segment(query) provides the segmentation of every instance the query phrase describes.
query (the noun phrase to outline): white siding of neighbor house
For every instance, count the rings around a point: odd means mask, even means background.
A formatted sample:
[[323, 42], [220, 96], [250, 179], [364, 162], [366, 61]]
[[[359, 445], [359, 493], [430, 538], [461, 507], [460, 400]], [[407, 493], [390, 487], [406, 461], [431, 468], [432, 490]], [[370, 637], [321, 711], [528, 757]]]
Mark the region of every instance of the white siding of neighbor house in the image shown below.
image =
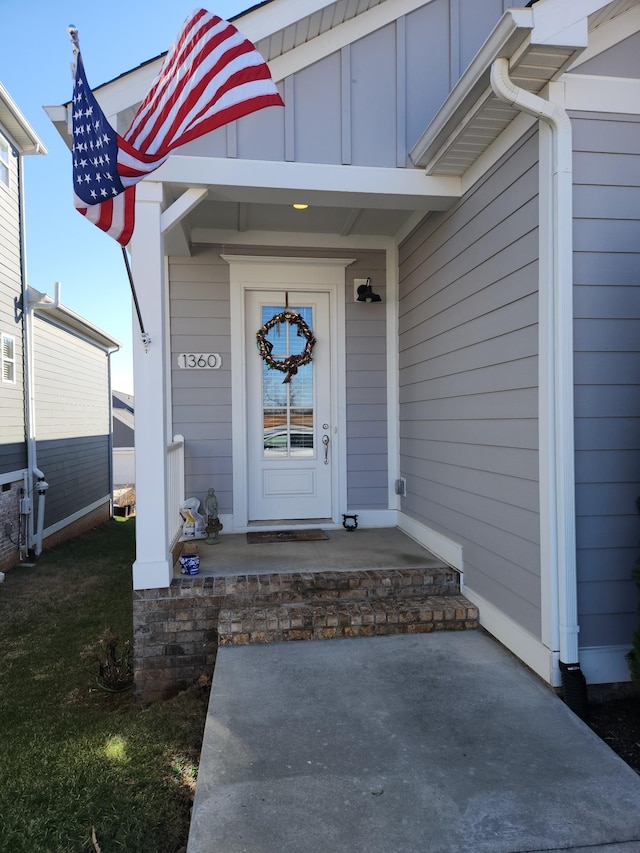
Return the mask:
[[446, 213], [431, 216], [400, 248], [399, 370], [401, 474], [407, 479], [407, 494], [402, 503], [404, 513], [464, 546], [465, 583], [537, 638], [541, 636], [538, 457], [538, 263], [538, 136], [532, 132], [517, 144], [487, 176]]
[[21, 257], [19, 211], [19, 188], [18, 157], [9, 156], [10, 181], [8, 187], [0, 182], [0, 332], [12, 336], [15, 341], [15, 383], [0, 382], [0, 474], [12, 472], [26, 467], [26, 455], [24, 409], [23, 356], [22, 323], [16, 321], [16, 309], [15, 300], [21, 296]]
[[109, 367], [105, 351], [36, 315], [34, 319], [34, 368], [35, 414], [38, 466], [44, 473], [49, 484], [45, 508], [45, 529], [110, 494], [111, 445]]
[[574, 202], [575, 420], [578, 592], [581, 631], [580, 644], [586, 646], [629, 644], [637, 623], [637, 593], [629, 575], [640, 552], [640, 520], [634, 503], [640, 494], [640, 117], [627, 115], [580, 113], [572, 115], [574, 142]]
[[[185, 436], [186, 494], [203, 500], [209, 487], [215, 489], [221, 514], [231, 513], [233, 506], [230, 301], [229, 266], [220, 256], [222, 247], [194, 251], [192, 258], [172, 258], [170, 264], [171, 355], [173, 409], [173, 432]], [[388, 507], [386, 360], [385, 255], [378, 252], [329, 252], [331, 256], [359, 257], [347, 270], [345, 290], [346, 310], [346, 362], [344, 376], [336, 375], [336, 381], [346, 383], [347, 455], [348, 508], [382, 509]], [[222, 356], [222, 367], [216, 370], [180, 370], [176, 356], [181, 352], [216, 352]], [[372, 276], [384, 301], [376, 305], [367, 305], [364, 318], [362, 305], [353, 302], [353, 279]], [[242, 254], [287, 255], [285, 248], [252, 250], [243, 247]], [[296, 257], [318, 256], [318, 252], [295, 250]]]

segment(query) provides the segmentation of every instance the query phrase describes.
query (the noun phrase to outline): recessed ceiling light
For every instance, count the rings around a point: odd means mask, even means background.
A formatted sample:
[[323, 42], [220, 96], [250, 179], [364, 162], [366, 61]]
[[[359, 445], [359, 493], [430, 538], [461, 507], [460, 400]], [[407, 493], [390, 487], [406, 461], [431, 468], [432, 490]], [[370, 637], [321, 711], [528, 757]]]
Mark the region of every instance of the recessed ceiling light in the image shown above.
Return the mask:
[[302, 203], [295, 203], [294, 205], [293, 203], [293, 208], [297, 210], [304, 210], [308, 208], [308, 204]]

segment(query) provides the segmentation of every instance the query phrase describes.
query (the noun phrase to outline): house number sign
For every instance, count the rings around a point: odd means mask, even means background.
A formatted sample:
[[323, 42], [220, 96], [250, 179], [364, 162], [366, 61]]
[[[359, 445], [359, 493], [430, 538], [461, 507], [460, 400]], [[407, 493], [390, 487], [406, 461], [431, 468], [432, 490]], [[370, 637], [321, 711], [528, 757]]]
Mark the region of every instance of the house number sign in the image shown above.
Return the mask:
[[223, 363], [220, 355], [216, 353], [180, 353], [178, 356], [178, 366], [182, 369], [219, 369]]

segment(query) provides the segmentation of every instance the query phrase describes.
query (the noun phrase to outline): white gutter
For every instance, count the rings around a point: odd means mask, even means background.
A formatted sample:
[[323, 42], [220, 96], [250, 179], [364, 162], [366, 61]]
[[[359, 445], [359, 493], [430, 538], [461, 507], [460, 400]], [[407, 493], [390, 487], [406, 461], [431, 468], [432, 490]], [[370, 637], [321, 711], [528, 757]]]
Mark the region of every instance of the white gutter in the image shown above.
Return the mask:
[[497, 98], [544, 122], [551, 128], [552, 162], [552, 195], [551, 250], [552, 254], [550, 291], [552, 302], [552, 358], [550, 405], [552, 424], [549, 449], [555, 477], [550, 483], [550, 504], [555, 523], [552, 535], [551, 561], [552, 593], [555, 599], [551, 610], [557, 610], [561, 672], [569, 666], [579, 669], [577, 588], [576, 563], [573, 374], [573, 291], [572, 131], [570, 119], [563, 108], [515, 85], [509, 77], [509, 60], [498, 57], [491, 66], [491, 86]]
[[488, 99], [490, 92], [487, 77], [487, 69], [498, 57], [513, 56], [529, 38], [534, 25], [533, 9], [512, 9], [507, 10], [460, 78], [435, 116], [411, 150], [409, 156], [415, 166], [426, 168], [428, 175], [431, 162], [439, 150], [457, 131], [468, 120], [469, 114], [478, 104]]

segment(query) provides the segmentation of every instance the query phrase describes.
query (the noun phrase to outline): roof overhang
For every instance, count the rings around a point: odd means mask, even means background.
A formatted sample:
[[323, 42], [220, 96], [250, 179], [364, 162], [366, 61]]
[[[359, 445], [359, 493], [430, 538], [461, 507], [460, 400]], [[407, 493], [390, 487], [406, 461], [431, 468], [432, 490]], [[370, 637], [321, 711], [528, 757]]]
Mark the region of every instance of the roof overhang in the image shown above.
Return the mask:
[[510, 78], [518, 86], [538, 95], [565, 71], [588, 46], [589, 30], [637, 5], [637, 0], [539, 0], [529, 8], [507, 10], [498, 24], [458, 82], [444, 104], [410, 152], [412, 162], [426, 171], [427, 175], [462, 176], [520, 113], [518, 109], [498, 99], [491, 88], [490, 77], [492, 63], [499, 58], [509, 59]]
[[29, 309], [38, 314], [46, 316], [62, 327], [79, 335], [99, 347], [110, 352], [120, 349], [123, 344], [61, 303], [58, 298], [54, 298], [29, 286], [27, 290], [27, 294]]
[[10, 136], [13, 143], [18, 149], [19, 153], [26, 155], [48, 153], [46, 148], [13, 100], [4, 86], [0, 82], [0, 124]]
[[263, 161], [189, 156], [176, 154], [169, 158], [154, 174], [151, 180], [156, 179], [177, 187], [209, 186], [208, 194], [209, 200], [230, 201], [246, 203], [292, 204], [303, 199], [307, 204], [341, 207], [373, 207], [383, 210], [446, 210], [461, 193], [461, 181], [455, 177], [428, 177], [421, 170], [374, 167], [367, 167], [273, 161]]

